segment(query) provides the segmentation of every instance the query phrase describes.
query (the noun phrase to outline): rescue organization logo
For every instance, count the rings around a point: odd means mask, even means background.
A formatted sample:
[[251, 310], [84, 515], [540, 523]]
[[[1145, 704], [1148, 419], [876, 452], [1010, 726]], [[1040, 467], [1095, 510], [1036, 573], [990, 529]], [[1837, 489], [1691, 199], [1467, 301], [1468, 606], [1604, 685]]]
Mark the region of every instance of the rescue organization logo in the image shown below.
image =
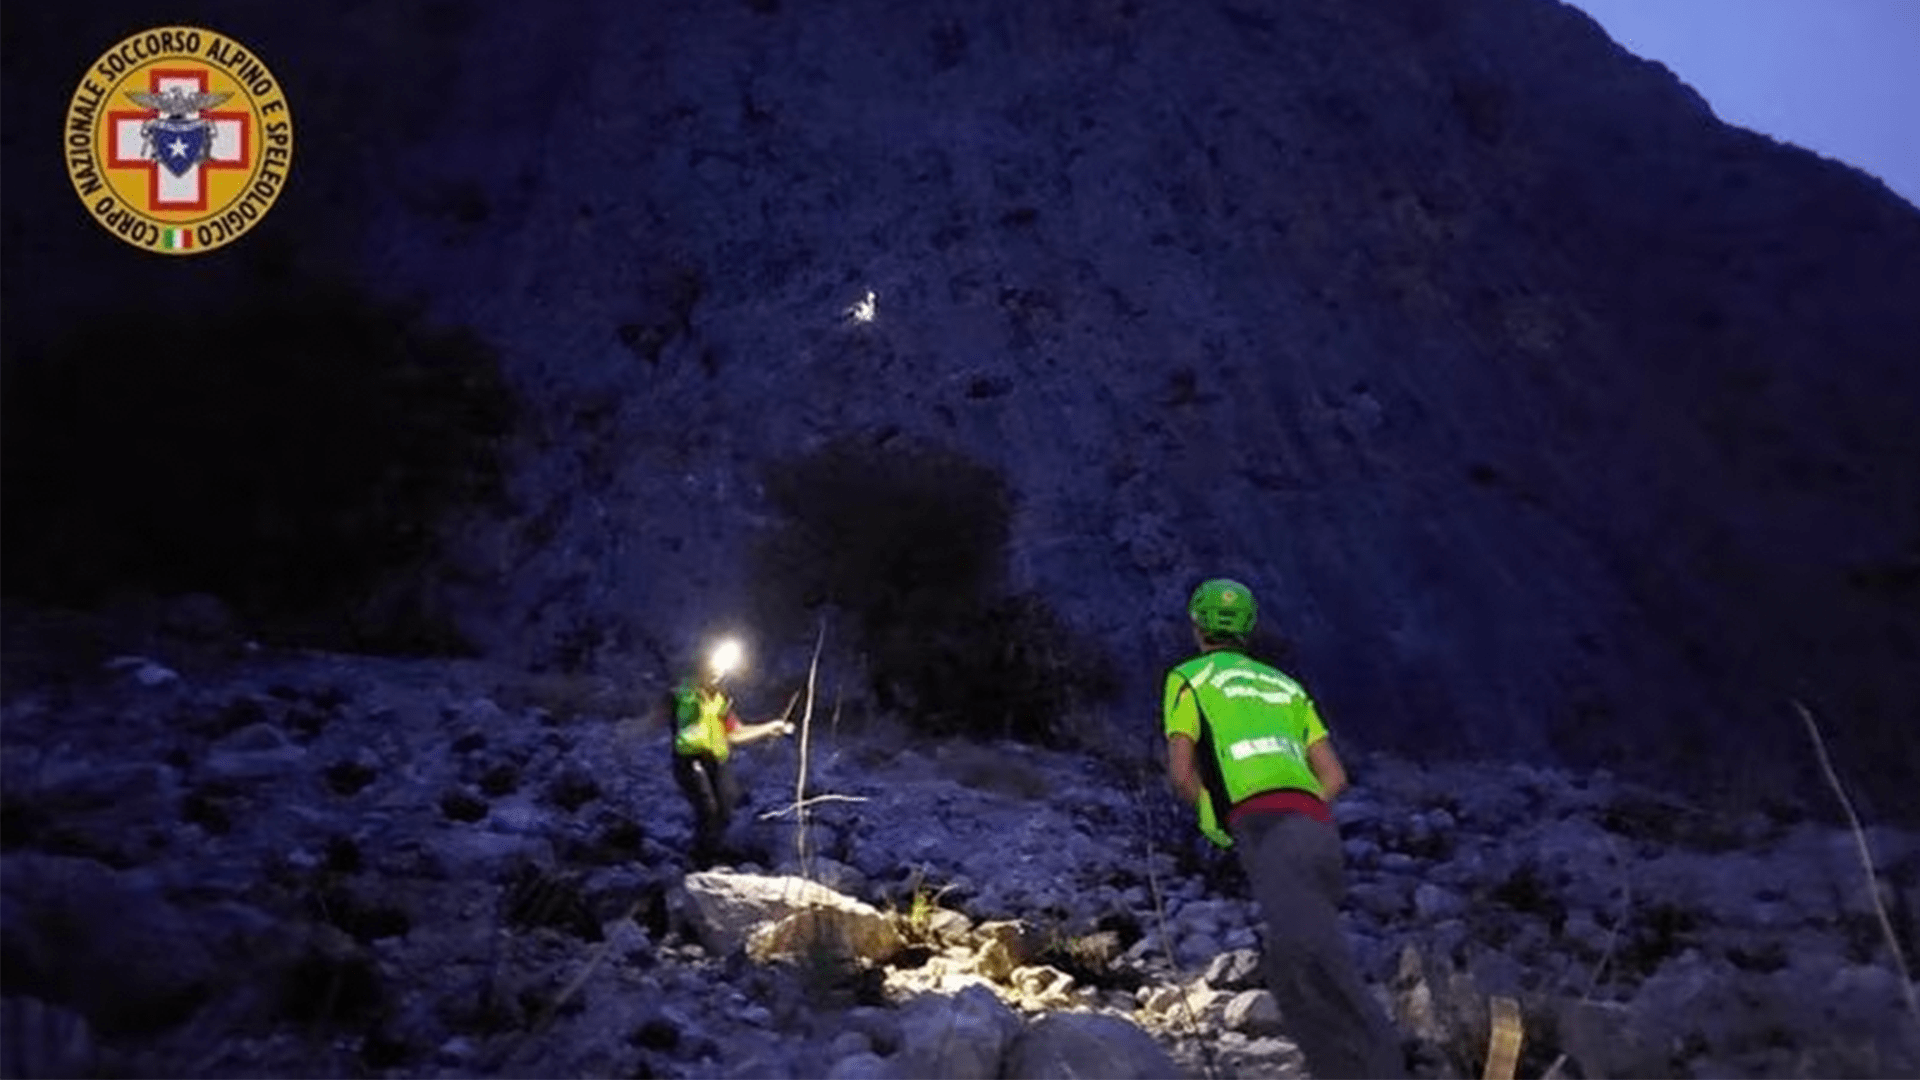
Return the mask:
[[194, 254], [232, 243], [257, 224], [272, 206], [286, 183], [293, 152], [293, 121], [283, 92], [264, 62], [231, 39], [204, 29], [174, 26], [150, 29], [129, 37], [107, 50], [83, 77], [69, 107], [63, 132], [66, 164], [73, 185], [90, 215], [110, 232], [136, 247], [167, 254]]

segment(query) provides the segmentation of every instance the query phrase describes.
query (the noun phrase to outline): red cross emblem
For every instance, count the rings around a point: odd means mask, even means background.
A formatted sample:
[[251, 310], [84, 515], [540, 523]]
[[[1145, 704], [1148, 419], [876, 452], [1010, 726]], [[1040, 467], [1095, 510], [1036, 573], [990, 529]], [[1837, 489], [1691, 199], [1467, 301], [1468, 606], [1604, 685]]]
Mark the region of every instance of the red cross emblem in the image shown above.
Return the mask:
[[[246, 111], [197, 110], [176, 116], [163, 115], [161, 109], [117, 110], [109, 112], [109, 168], [142, 168], [148, 173], [148, 209], [156, 211], [201, 211], [208, 208], [207, 169], [248, 169], [252, 167], [250, 117]], [[203, 69], [154, 69], [148, 73], [151, 97], [206, 94], [209, 74]], [[192, 155], [191, 166], [168, 165], [159, 154]], [[158, 135], [154, 134], [156, 121], [166, 123]]]

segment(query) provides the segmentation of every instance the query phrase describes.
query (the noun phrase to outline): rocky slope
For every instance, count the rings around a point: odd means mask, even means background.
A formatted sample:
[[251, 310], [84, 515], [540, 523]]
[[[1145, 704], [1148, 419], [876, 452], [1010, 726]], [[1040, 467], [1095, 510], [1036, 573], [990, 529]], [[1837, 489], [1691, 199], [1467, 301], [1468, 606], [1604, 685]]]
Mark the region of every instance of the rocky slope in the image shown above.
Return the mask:
[[[1747, 801], [1818, 786], [1786, 699], [1805, 697], [1833, 727], [1837, 751], [1880, 814], [1911, 814], [1920, 664], [1920, 435], [1911, 423], [1920, 328], [1920, 215], [1862, 174], [1717, 122], [1692, 92], [1554, 1], [893, 4], [663, 3], [309, 5], [296, 13], [211, 4], [206, 15], [274, 60], [305, 125], [295, 189], [250, 249], [185, 269], [110, 250], [51, 175], [8, 146], [8, 305], [47, 341], [104, 293], [210, 312], [340, 266], [374, 296], [417, 296], [428, 318], [476, 330], [521, 406], [491, 509], [438, 523], [449, 543], [429, 560], [412, 543], [373, 616], [450, 625], [490, 657], [609, 674], [678, 658], [714, 621], [750, 622], [771, 651], [796, 642], [808, 606], [858, 587], [845, 578], [799, 586], [763, 553], [801, 527], [819, 492], [790, 482], [831, 446], [858, 470], [931, 446], [892, 494], [917, 507], [957, 468], [992, 478], [973, 516], [1007, 515], [977, 588], [1041, 598], [1038, 638], [1085, 642], [1138, 702], [1178, 639], [1180, 598], [1201, 574], [1235, 573], [1259, 589], [1306, 678], [1358, 746], [1608, 764]], [[277, 582], [316, 531], [252, 520], [195, 527], [196, 514], [109, 511], [34, 547], [13, 588], [94, 552], [69, 538], [190, 530], [170, 551], [249, 529]], [[13, 86], [57, 87], [87, 60], [68, 15], [9, 11]], [[204, 463], [160, 437], [114, 442], [138, 403], [74, 428], [107, 464], [124, 455], [198, 478]], [[918, 626], [898, 613], [947, 568], [877, 562], [892, 598], [861, 611], [869, 655]], [[54, 143], [46, 93], [9, 93], [9, 139]], [[251, 581], [155, 582], [134, 573], [100, 588], [211, 588], [246, 608], [278, 594]], [[273, 417], [312, 399], [298, 382], [221, 406]], [[11, 450], [58, 492], [75, 453]], [[205, 453], [241, 459], [268, 434], [249, 428]], [[839, 520], [903, 525], [856, 499]], [[126, 364], [171, 359], [142, 332]], [[367, 481], [382, 513], [417, 497]], [[260, 483], [258, 500], [326, 485]], [[938, 519], [905, 521], [901, 536], [941, 531]], [[193, 426], [194, 396], [162, 397]]]
[[[697, 874], [683, 862], [690, 818], [667, 773], [665, 735], [634, 711], [653, 688], [585, 676], [537, 677], [496, 665], [142, 644], [75, 623], [11, 617], [0, 771], [0, 939], [7, 1075], [282, 1076], [1303, 1076], [1298, 1056], [1257, 976], [1258, 922], [1234, 868], [1204, 851], [1156, 775], [1087, 755], [923, 737], [819, 709], [808, 726], [809, 827], [792, 825], [801, 745], [791, 739], [741, 753], [752, 805], [735, 830], [736, 864]], [[1492, 997], [1516, 1001], [1526, 1034], [1521, 1076], [1903, 1076], [1920, 1067], [1920, 1028], [1870, 897], [1880, 892], [1906, 956], [1920, 938], [1920, 836], [1873, 828], [1871, 880], [1845, 832], [1786, 816], [1724, 816], [1608, 776], [1514, 766], [1426, 767], [1373, 755], [1353, 763], [1358, 786], [1338, 807], [1351, 873], [1347, 929], [1367, 976], [1395, 1012], [1417, 1076], [1480, 1076]]]

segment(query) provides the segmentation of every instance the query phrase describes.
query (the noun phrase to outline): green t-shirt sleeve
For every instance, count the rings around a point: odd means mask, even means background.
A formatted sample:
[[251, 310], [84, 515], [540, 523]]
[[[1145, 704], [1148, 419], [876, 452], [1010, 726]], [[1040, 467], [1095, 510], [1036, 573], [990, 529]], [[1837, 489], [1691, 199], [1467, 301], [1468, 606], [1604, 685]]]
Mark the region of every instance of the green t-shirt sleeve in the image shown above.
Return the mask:
[[1163, 697], [1163, 725], [1165, 734], [1169, 737], [1178, 734], [1185, 735], [1197, 742], [1199, 738], [1199, 715], [1195, 693], [1189, 681], [1177, 672], [1168, 672]]

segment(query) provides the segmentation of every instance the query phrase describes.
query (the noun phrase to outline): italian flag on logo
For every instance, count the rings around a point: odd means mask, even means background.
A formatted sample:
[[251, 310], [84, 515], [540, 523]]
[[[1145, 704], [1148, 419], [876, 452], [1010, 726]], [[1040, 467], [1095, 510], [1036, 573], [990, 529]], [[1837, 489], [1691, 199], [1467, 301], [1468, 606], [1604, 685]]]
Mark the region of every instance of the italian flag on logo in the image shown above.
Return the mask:
[[194, 245], [191, 230], [183, 228], [179, 229], [167, 228], [162, 230], [162, 247], [168, 250], [190, 250]]

